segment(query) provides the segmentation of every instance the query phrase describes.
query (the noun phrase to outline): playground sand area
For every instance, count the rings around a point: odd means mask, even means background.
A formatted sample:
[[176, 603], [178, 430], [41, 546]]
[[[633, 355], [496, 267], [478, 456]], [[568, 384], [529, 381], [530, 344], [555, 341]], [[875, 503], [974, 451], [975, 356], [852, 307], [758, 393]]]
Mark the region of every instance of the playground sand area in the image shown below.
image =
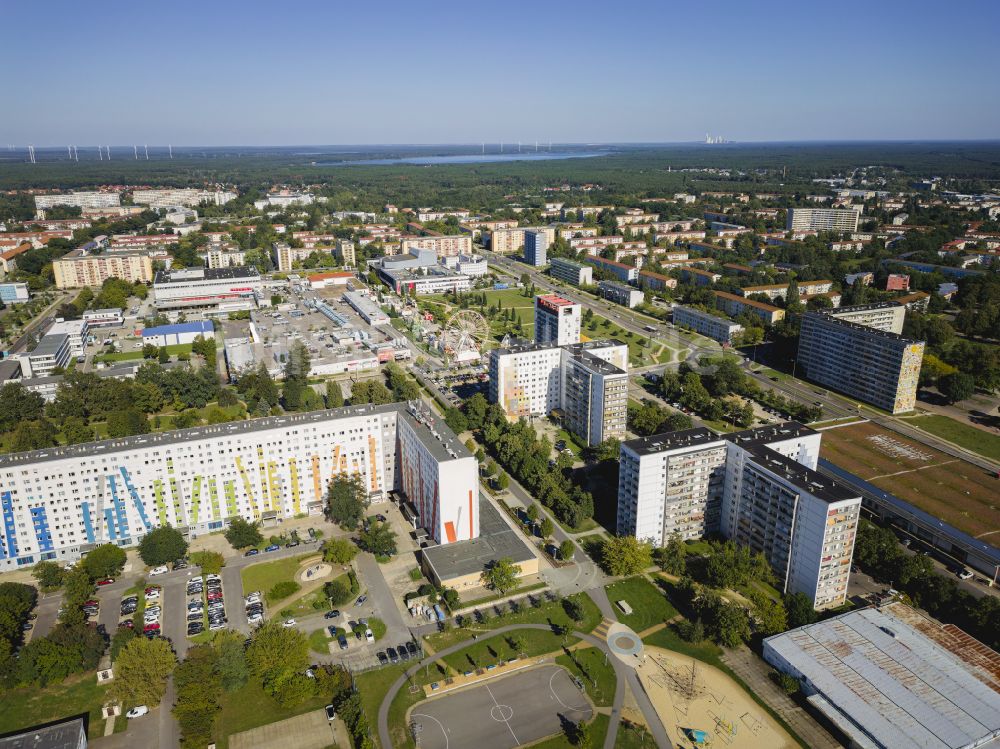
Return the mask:
[[675, 747], [730, 747], [734, 749], [778, 749], [797, 746], [787, 732], [734, 681], [720, 670], [681, 654], [654, 647], [646, 647], [644, 663], [636, 670]]

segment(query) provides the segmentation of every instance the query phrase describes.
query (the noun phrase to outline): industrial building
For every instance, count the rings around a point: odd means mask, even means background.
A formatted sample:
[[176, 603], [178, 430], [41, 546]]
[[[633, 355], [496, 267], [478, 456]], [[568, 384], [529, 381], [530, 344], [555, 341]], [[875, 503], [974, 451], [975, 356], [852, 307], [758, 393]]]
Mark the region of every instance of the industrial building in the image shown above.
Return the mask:
[[831, 310], [808, 312], [802, 316], [797, 360], [799, 368], [806, 378], [895, 414], [915, 409], [917, 389], [925, 342], [905, 338], [901, 335], [906, 312], [906, 307], [890, 302]]
[[672, 311], [672, 320], [674, 325], [691, 329], [703, 335], [725, 344], [731, 344], [734, 338], [743, 331], [742, 325], [726, 318], [715, 315], [696, 308], [682, 305], [675, 305]]
[[541, 344], [552, 344], [560, 346], [580, 342], [580, 337], [582, 320], [581, 305], [553, 294], [535, 296], [535, 342]]
[[478, 473], [476, 461], [445, 424], [418, 402], [353, 407], [243, 421], [0, 456], [0, 471], [5, 477], [0, 492], [3, 526], [0, 530], [0, 572], [49, 559], [76, 559], [101, 542], [130, 547], [155, 527], [170, 524], [192, 536], [223, 529], [235, 516], [254, 521], [266, 514], [280, 518], [323, 513], [327, 483], [337, 475], [359, 475], [371, 501], [383, 500], [391, 490], [401, 493], [414, 510], [420, 524], [436, 542], [444, 544], [478, 537]]
[[561, 280], [574, 286], [589, 285], [593, 285], [593, 268], [578, 262], [558, 257], [552, 257], [550, 265], [550, 275], [554, 278]]
[[213, 269], [209, 268], [185, 269], [157, 272], [153, 287], [154, 305], [159, 310], [186, 309], [206, 309], [221, 312], [255, 308], [257, 296], [263, 294], [263, 282], [257, 269], [252, 266]]
[[794, 421], [720, 436], [703, 427], [625, 441], [621, 445], [618, 496], [617, 532], [649, 540], [660, 547], [676, 534], [683, 539], [695, 539], [717, 532], [766, 556], [784, 592], [801, 592], [808, 595], [818, 609], [834, 607], [844, 603], [861, 501], [860, 496], [816, 472], [821, 434]]
[[142, 331], [142, 340], [144, 345], [153, 345], [159, 347], [175, 345], [190, 344], [199, 336], [214, 339], [214, 328], [212, 322], [207, 320], [201, 320], [182, 323], [146, 328]]
[[17, 304], [27, 302], [30, 298], [30, 294], [26, 283], [0, 283], [0, 301], [4, 304]]
[[547, 414], [557, 410], [561, 411], [565, 427], [591, 444], [598, 444], [609, 437], [623, 437], [626, 430], [628, 350], [626, 345], [614, 340], [578, 343], [559, 346], [553, 343], [521, 342], [489, 351], [489, 401], [500, 404], [510, 419]]
[[767, 638], [763, 644], [763, 658], [778, 671], [797, 678], [806, 699], [847, 737], [851, 746], [867, 749], [897, 749], [904, 746], [925, 749], [996, 749], [1000, 744], [1000, 655], [953, 625], [941, 625], [900, 601], [856, 610]]
[[439, 265], [433, 265], [410, 269], [404, 268], [394, 269], [383, 267], [378, 267], [378, 277], [398, 294], [408, 294], [412, 296], [450, 292], [456, 293], [468, 290], [471, 286], [471, 277], [462, 273], [450, 271]]
[[388, 324], [390, 320], [389, 316], [381, 308], [370, 296], [355, 291], [344, 293], [343, 298], [361, 317], [364, 321], [370, 325], [375, 325]]

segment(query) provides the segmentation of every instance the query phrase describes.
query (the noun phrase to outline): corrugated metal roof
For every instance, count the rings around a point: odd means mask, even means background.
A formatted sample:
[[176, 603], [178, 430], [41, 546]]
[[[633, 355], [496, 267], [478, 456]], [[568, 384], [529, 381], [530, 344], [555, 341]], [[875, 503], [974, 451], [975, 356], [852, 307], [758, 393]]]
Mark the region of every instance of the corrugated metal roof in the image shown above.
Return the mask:
[[765, 644], [807, 679], [810, 687], [819, 693], [813, 701], [842, 726], [846, 717], [852, 734], [883, 747], [918, 747], [922, 749], [957, 749], [970, 746], [1000, 746], [1000, 680], [988, 670], [983, 670], [981, 657], [970, 663], [911, 625], [910, 609], [899, 603], [880, 608], [866, 608], [769, 638]]

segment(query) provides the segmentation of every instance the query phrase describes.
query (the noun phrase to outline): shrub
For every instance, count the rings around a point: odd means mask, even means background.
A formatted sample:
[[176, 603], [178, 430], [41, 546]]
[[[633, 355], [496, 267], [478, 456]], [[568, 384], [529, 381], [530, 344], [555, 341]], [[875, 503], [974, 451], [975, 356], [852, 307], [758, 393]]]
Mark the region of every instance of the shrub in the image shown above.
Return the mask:
[[270, 600], [275, 601], [286, 598], [294, 594], [301, 588], [300, 584], [295, 581], [289, 580], [277, 582], [268, 592], [267, 596]]

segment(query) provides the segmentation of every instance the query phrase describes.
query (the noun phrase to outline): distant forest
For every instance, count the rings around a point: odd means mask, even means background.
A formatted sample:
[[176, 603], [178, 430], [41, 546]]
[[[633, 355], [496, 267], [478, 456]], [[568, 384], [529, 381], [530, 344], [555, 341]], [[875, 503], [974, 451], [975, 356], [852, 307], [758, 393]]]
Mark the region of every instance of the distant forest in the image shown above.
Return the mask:
[[[160, 153], [146, 161], [116, 156], [113, 161], [95, 161], [93, 153], [77, 162], [51, 156], [30, 165], [9, 152], [0, 152], [0, 190], [43, 188], [79, 189], [107, 185], [198, 186], [214, 183], [236, 185], [243, 192], [267, 189], [275, 184], [310, 185], [339, 198], [338, 206], [370, 209], [387, 201], [403, 205], [426, 204], [485, 207], [504, 205], [506, 195], [526, 193], [566, 183], [575, 186], [590, 183], [601, 186], [585, 202], [658, 196], [677, 191], [733, 190], [796, 193], [820, 190], [809, 183], [813, 178], [846, 175], [857, 167], [876, 167], [889, 189], [898, 188], [919, 177], [937, 176], [959, 180], [951, 186], [967, 191], [1000, 190], [1000, 142], [929, 143], [817, 143], [648, 146], [614, 146], [610, 154], [587, 158], [524, 162], [433, 165], [322, 165], [331, 161], [469, 153], [469, 147], [383, 147], [345, 152], [311, 149], [175, 149], [173, 160]], [[681, 169], [729, 169], [732, 174], [690, 173]]]

